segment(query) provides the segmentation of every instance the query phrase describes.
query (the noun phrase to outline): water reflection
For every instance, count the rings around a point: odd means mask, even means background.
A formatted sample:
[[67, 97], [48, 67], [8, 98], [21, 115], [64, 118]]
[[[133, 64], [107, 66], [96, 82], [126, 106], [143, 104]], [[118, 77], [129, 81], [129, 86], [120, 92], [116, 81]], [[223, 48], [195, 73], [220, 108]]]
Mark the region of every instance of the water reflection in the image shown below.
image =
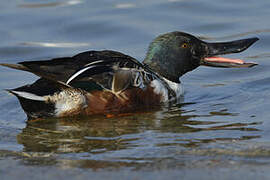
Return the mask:
[[29, 151], [60, 152], [88, 152], [95, 153], [120, 149], [127, 148], [127, 143], [133, 139], [131, 138], [123, 138], [122, 135], [133, 134], [137, 134], [145, 128], [153, 126], [152, 114], [139, 114], [131, 116], [115, 118], [108, 118], [100, 116], [88, 118], [81, 118], [51, 119], [43, 122], [29, 123], [18, 136], [18, 142], [25, 146], [25, 151]]
[[116, 3], [115, 8], [122, 9], [127, 9], [136, 7], [136, 4], [130, 3], [119, 3], [121, 4], [117, 4]]
[[19, 4], [18, 7], [27, 8], [43, 8], [50, 7], [65, 6], [76, 5], [82, 3], [82, 1], [80, 0], [68, 0], [70, 1], [58, 2], [51, 2], [43, 3], [45, 2], [38, 3], [34, 2], [36, 3], [27, 3]]
[[24, 43], [20, 43], [19, 45], [26, 46], [31, 46], [35, 47], [39, 46], [44, 47], [62, 48], [72, 48], [76, 47], [89, 46], [92, 44], [88, 43], [73, 43], [75, 42], [71, 43], [61, 43], [45, 42], [22, 42]]
[[[123, 150], [132, 151], [136, 151], [136, 147], [147, 147], [147, 146], [168, 148], [176, 145], [182, 147], [182, 149], [189, 148], [199, 147], [204, 144], [219, 141], [246, 140], [260, 137], [252, 133], [260, 130], [256, 128], [257, 123], [238, 123], [230, 120], [238, 114], [228, 112], [224, 109], [204, 115], [195, 114], [190, 111], [183, 110], [179, 105], [166, 110], [159, 110], [143, 113], [138, 113], [125, 116], [114, 117], [108, 118], [103, 116], [57, 119], [51, 119], [28, 123], [27, 125], [17, 137], [18, 143], [23, 144], [25, 152], [42, 152], [65, 153], [89, 153], [92, 155], [106, 153]], [[209, 117], [220, 117], [228, 117], [228, 121], [210, 121]], [[240, 132], [251, 132], [250, 134], [242, 136]], [[205, 132], [210, 135], [201, 136]], [[160, 155], [156, 154], [157, 158]], [[151, 137], [148, 137], [150, 133]]]

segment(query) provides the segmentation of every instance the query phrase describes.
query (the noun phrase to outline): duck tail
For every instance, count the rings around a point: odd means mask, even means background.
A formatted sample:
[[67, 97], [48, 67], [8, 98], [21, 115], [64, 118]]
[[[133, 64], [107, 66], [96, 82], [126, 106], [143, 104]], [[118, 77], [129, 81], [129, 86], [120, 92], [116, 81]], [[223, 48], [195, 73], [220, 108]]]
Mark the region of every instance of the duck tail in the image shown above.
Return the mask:
[[55, 85], [55, 83], [45, 79], [39, 79], [34, 83], [30, 85], [27, 85], [19, 87], [14, 89], [11, 89], [5, 90], [17, 97], [23, 109], [27, 115], [29, 120], [39, 118], [50, 117], [54, 116], [55, 112], [55, 104], [51, 102], [47, 101], [45, 96], [51, 95], [60, 90], [60, 88]]
[[25, 113], [27, 114], [28, 120], [34, 119], [47, 117], [51, 117], [54, 115], [54, 111], [55, 107], [53, 103], [46, 102], [44, 97], [43, 96], [39, 96], [34, 94], [22, 91], [12, 90], [6, 90], [10, 93], [16, 96], [18, 99]]
[[12, 64], [4, 63], [0, 63], [1, 66], [9, 67], [9, 68], [21, 70], [25, 71], [29, 71], [29, 70], [26, 66], [19, 64]]

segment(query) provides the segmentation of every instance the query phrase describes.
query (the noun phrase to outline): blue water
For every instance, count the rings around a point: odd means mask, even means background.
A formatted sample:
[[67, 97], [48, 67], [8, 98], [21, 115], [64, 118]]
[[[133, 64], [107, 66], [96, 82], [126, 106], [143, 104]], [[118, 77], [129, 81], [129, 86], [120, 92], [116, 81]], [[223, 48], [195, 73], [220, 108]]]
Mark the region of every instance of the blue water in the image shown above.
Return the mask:
[[51, 119], [41, 123], [28, 124], [24, 113], [15, 97], [2, 90], [31, 83], [37, 79], [33, 74], [0, 67], [0, 131], [0, 172], [6, 179], [28, 179], [33, 176], [37, 179], [77, 178], [110, 179], [165, 179], [174, 179], [180, 177], [184, 179], [239, 179], [244, 176], [248, 179], [269, 179], [270, 161], [270, 70], [270, 12], [270, 1], [266, 0], [257, 1], [187, 0], [168, 0], [128, 1], [112, 0], [108, 1], [64, 0], [22, 0], [18, 1], [0, 1], [0, 62], [15, 63], [26, 60], [42, 60], [65, 56], [72, 56], [82, 51], [111, 49], [130, 55], [141, 61], [144, 57], [148, 46], [152, 39], [160, 34], [173, 31], [184, 31], [198, 36], [207, 41], [224, 41], [257, 36], [261, 39], [245, 52], [227, 56], [259, 63], [257, 67], [246, 69], [220, 69], [201, 67], [181, 77], [185, 90], [185, 95], [182, 104], [129, 116], [116, 118], [92, 117], [81, 119]]

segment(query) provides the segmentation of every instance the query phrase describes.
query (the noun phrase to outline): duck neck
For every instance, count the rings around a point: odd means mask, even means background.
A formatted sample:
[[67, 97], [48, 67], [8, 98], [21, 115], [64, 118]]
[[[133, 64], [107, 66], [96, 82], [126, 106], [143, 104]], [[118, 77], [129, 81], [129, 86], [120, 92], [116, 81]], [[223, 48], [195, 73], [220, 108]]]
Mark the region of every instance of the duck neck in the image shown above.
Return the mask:
[[143, 64], [144, 64], [148, 67], [153, 71], [157, 73], [161, 76], [172, 82], [176, 83], [180, 83], [179, 78], [180, 77], [178, 73], [174, 73], [176, 72], [174, 71], [172, 66], [167, 63], [166, 62], [162, 63], [158, 60], [154, 60], [148, 56], [144, 59]]

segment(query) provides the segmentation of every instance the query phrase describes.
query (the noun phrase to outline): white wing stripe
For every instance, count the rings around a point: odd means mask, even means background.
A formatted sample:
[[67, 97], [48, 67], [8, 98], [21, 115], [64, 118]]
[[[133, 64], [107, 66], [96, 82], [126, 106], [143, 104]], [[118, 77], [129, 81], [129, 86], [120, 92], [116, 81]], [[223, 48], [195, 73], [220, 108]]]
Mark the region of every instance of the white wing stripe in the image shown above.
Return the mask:
[[95, 61], [87, 64], [84, 66], [87, 66], [99, 63], [104, 62], [104, 60], [97, 60], [99, 61]]
[[68, 84], [79, 75], [86, 71], [87, 70], [95, 67], [97, 66], [89, 66], [87, 67], [82, 69], [74, 74], [67, 80], [66, 84]]

